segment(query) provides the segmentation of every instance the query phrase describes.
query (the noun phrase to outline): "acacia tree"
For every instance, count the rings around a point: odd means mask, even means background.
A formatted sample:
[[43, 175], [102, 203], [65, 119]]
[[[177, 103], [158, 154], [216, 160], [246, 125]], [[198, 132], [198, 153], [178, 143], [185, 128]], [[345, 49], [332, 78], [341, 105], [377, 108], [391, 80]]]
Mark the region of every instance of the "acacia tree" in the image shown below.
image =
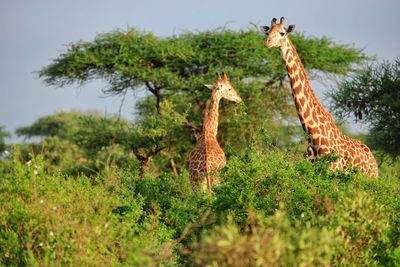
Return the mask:
[[392, 62], [384, 62], [379, 64], [369, 65], [353, 74], [350, 78], [339, 83], [337, 87], [332, 89], [329, 94], [332, 100], [332, 107], [336, 114], [343, 118], [347, 118], [352, 116], [357, 120], [367, 123], [371, 126], [367, 141], [373, 148], [384, 151], [394, 158], [400, 155], [400, 58]]
[[[137, 103], [137, 120], [160, 116], [176, 114], [183, 127], [168, 138], [168, 158], [178, 161], [178, 166], [185, 166], [186, 158], [201, 124], [202, 112], [209, 94], [203, 85], [213, 81], [215, 72], [226, 72], [244, 100], [245, 106], [233, 112], [238, 107], [222, 104], [219, 136], [223, 136], [224, 143], [239, 151], [247, 146], [255, 127], [267, 127], [272, 135], [278, 135], [285, 126], [282, 122], [290, 120], [295, 114], [294, 108], [289, 107], [290, 91], [282, 85], [287, 74], [278, 51], [263, 49], [263, 36], [253, 29], [237, 31], [222, 29], [197, 33], [186, 33], [176, 36], [161, 38], [149, 33], [130, 28], [125, 31], [119, 30], [97, 35], [93, 41], [73, 43], [49, 65], [39, 71], [39, 75], [47, 85], [60, 86], [85, 83], [95, 79], [102, 79], [108, 82], [108, 86], [103, 93], [107, 95], [123, 95], [130, 91], [145, 89], [150, 96]], [[363, 62], [366, 58], [361, 51], [350, 46], [337, 44], [326, 38], [321, 39], [306, 37], [301, 34], [296, 34], [291, 38], [297, 47], [306, 69], [339, 74], [347, 73], [352, 65]], [[162, 103], [167, 100], [173, 108], [173, 112], [163, 113]], [[157, 145], [158, 139], [154, 139], [152, 146]], [[148, 124], [148, 133], [154, 125]], [[168, 132], [169, 125], [165, 125], [164, 131]]]

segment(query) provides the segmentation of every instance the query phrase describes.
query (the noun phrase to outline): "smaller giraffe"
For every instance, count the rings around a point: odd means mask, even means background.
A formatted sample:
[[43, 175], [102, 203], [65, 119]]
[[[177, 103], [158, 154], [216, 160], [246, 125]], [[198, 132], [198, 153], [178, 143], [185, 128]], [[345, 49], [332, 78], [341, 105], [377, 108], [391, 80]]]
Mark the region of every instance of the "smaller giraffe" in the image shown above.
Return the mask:
[[217, 177], [213, 173], [225, 166], [226, 160], [224, 152], [220, 146], [217, 139], [219, 111], [219, 103], [222, 98], [238, 103], [242, 103], [242, 100], [234, 87], [230, 83], [226, 74], [222, 72], [222, 76], [217, 73], [217, 76], [213, 85], [205, 85], [211, 89], [211, 98], [207, 103], [207, 105], [204, 111], [202, 131], [199, 136], [196, 144], [189, 157], [189, 168], [190, 180], [194, 188], [197, 183], [201, 183], [203, 191], [204, 190], [219, 182]]
[[267, 36], [264, 45], [267, 48], [276, 47], [280, 49], [281, 55], [285, 63], [292, 89], [292, 94], [299, 118], [303, 128], [308, 137], [308, 146], [306, 156], [313, 161], [325, 154], [335, 151], [338, 155], [339, 159], [331, 165], [331, 169], [336, 170], [338, 169], [346, 171], [348, 160], [353, 167], [360, 169], [364, 173], [368, 175], [378, 177], [378, 171], [377, 163], [372, 153], [368, 147], [360, 141], [347, 136], [337, 128], [330, 113], [326, 111], [317, 99], [308, 80], [306, 72], [296, 49], [287, 34], [294, 29], [294, 25], [290, 25], [287, 29], [284, 26], [285, 21], [283, 16], [278, 24], [276, 18], [272, 19], [270, 27], [263, 25], [263, 30]]

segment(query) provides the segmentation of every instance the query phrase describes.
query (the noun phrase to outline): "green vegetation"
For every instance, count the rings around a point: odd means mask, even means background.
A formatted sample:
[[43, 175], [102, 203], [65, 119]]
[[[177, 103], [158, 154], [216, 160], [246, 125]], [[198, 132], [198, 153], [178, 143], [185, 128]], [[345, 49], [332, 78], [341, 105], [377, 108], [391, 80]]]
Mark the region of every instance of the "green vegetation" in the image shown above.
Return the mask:
[[[222, 29], [213, 31], [162, 38], [132, 29], [98, 35], [93, 42], [78, 42], [39, 72], [47, 84], [59, 86], [74, 83], [83, 83], [100, 78], [110, 82], [105, 94], [123, 95], [129, 90], [146, 90], [149, 94], [143, 96], [136, 106], [137, 116], [134, 122], [93, 112], [62, 112], [40, 118], [31, 125], [18, 129], [16, 134], [26, 137], [40, 137], [39, 143], [10, 145], [11, 156], [0, 160], [0, 263], [7, 266], [192, 266], [400, 266], [400, 159], [381, 161], [379, 179], [366, 177], [355, 169], [346, 173], [328, 171], [333, 158], [330, 154], [313, 164], [303, 158], [304, 138], [290, 101], [290, 93], [285, 81], [286, 72], [277, 51], [262, 49], [262, 37], [252, 30], [236, 32]], [[187, 159], [201, 124], [201, 114], [209, 93], [202, 86], [211, 82], [216, 71], [226, 71], [244, 100], [245, 106], [221, 105], [219, 138], [229, 160], [227, 165], [220, 173], [221, 184], [204, 193], [192, 189], [188, 178]], [[336, 44], [328, 39], [309, 38], [299, 34], [292, 37], [307, 69], [345, 75], [357, 64], [368, 59], [361, 51], [345, 45]]]
[[4, 139], [8, 137], [9, 137], [9, 133], [5, 131], [4, 132], [3, 126], [0, 126], [0, 152], [2, 152], [6, 149], [6, 145]]
[[329, 94], [333, 101], [332, 106], [338, 116], [345, 117], [353, 116], [357, 119], [369, 123], [371, 126], [370, 134], [366, 141], [375, 149], [380, 150], [395, 159], [400, 153], [400, 58], [392, 62], [385, 62], [378, 64], [369, 65], [353, 74], [350, 78], [339, 83], [338, 87], [333, 89]]
[[0, 189], [3, 200], [0, 209], [0, 253], [2, 263], [8, 265], [121, 265], [228, 265], [233, 262], [251, 265], [372, 265], [394, 266], [399, 260], [400, 214], [400, 182], [397, 176], [390, 175], [393, 167], [384, 168], [379, 179], [368, 178], [354, 171], [349, 174], [327, 172], [329, 158], [314, 164], [300, 158], [297, 152], [280, 150], [263, 143], [251, 145], [243, 156], [232, 155], [227, 167], [221, 172], [221, 185], [214, 188], [212, 194], [192, 192], [186, 171], [180, 176], [165, 173], [156, 177], [148, 175], [141, 179], [139, 165], [121, 168], [115, 166], [105, 169], [93, 176], [78, 175], [72, 176], [58, 171], [50, 172], [45, 166], [51, 164], [38, 155], [25, 163], [16, 152], [14, 158], [2, 161]]

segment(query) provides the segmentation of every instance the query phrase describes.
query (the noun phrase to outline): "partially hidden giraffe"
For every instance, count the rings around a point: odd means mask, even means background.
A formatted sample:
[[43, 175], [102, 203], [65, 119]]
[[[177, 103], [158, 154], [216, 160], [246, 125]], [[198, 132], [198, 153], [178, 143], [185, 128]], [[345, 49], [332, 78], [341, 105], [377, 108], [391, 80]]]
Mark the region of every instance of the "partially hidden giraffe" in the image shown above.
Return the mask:
[[197, 137], [197, 142], [189, 157], [189, 172], [190, 178], [193, 188], [200, 183], [202, 191], [219, 182], [215, 172], [226, 165], [226, 159], [225, 154], [218, 142], [217, 138], [219, 114], [219, 103], [222, 98], [238, 103], [242, 102], [241, 98], [234, 87], [231, 84], [226, 74], [222, 72], [222, 76], [218, 73], [213, 85], [205, 85], [211, 89], [211, 97], [207, 104], [203, 114], [203, 125], [201, 134]]
[[307, 75], [296, 49], [287, 34], [294, 29], [294, 25], [289, 25], [287, 29], [284, 27], [285, 21], [283, 16], [278, 24], [276, 18], [272, 19], [270, 27], [266, 26], [262, 27], [267, 36], [263, 44], [267, 48], [278, 47], [286, 66], [292, 90], [292, 94], [299, 118], [303, 128], [308, 137], [308, 147], [305, 156], [314, 161], [322, 155], [335, 151], [340, 158], [330, 166], [332, 170], [341, 170], [346, 171], [348, 160], [352, 166], [359, 169], [367, 175], [377, 177], [378, 175], [378, 169], [376, 160], [367, 145], [364, 144], [358, 140], [348, 137], [336, 127], [332, 116], [318, 101], [310, 85]]

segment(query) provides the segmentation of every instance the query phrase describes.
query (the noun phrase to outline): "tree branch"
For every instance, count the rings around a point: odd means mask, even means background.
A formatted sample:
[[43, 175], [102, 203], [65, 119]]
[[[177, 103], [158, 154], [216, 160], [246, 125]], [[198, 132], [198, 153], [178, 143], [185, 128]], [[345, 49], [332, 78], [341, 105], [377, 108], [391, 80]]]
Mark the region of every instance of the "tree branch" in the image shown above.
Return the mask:
[[154, 83], [149, 81], [145, 81], [146, 86], [151, 93], [156, 97], [156, 108], [158, 113], [161, 114], [161, 111], [160, 104], [163, 99], [163, 97], [161, 93], [161, 87], [157, 87]]
[[162, 150], [166, 148], [165, 146], [161, 147], [156, 146], [156, 148], [152, 150], [147, 153], [144, 153], [142, 152], [132, 144], [131, 143], [131, 148], [134, 154], [137, 158], [139, 161], [141, 166], [140, 170], [140, 174], [143, 179], [144, 175], [145, 172], [148, 168], [150, 164], [151, 158], [156, 155], [160, 153]]

